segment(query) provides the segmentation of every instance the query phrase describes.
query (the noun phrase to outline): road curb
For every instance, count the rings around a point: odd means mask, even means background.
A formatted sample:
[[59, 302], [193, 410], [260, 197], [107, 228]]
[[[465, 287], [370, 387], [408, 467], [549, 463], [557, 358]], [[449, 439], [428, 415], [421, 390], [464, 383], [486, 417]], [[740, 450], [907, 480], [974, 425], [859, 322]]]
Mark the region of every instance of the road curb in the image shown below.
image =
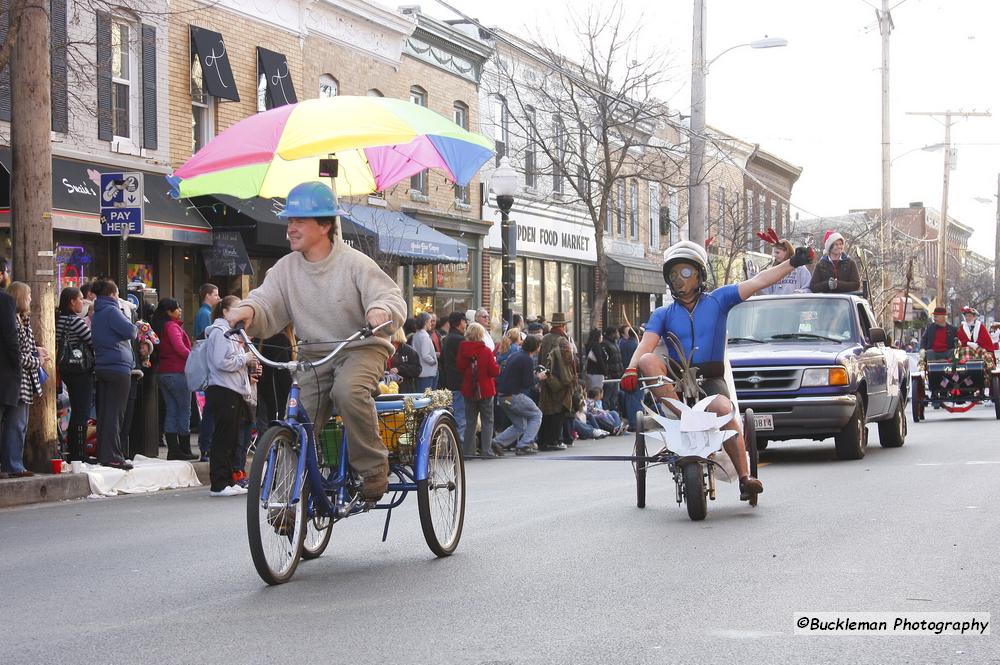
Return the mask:
[[[11, 478], [0, 480], [0, 508], [8, 508], [40, 503], [52, 502], [84, 498], [91, 494], [89, 479], [85, 473], [77, 474], [40, 474], [26, 478]], [[191, 462], [199, 481], [204, 485], [209, 485], [209, 462]]]

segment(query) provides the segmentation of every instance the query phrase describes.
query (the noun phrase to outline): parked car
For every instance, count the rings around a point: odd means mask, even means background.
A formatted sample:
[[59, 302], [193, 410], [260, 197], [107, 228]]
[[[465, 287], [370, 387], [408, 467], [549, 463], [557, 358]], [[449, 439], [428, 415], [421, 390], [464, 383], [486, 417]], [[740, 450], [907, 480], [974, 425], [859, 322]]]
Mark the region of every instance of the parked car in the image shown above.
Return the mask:
[[910, 384], [909, 363], [905, 353], [888, 346], [885, 331], [874, 324], [875, 318], [867, 300], [854, 294], [799, 294], [754, 297], [731, 311], [728, 321], [728, 350], [740, 409], [754, 409], [758, 449], [766, 448], [769, 441], [796, 439], [823, 440], [834, 437], [838, 459], [859, 459], [864, 456], [868, 442], [867, 423], [877, 422], [881, 446], [889, 448], [903, 446], [907, 431], [906, 406]]

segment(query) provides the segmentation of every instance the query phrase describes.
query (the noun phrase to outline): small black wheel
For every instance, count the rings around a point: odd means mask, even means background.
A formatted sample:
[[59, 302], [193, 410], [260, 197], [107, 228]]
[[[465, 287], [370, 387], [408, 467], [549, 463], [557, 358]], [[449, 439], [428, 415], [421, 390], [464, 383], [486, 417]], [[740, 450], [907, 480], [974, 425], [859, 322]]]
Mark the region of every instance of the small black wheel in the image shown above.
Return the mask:
[[431, 431], [428, 449], [427, 478], [417, 481], [418, 510], [422, 531], [428, 546], [438, 557], [450, 556], [455, 550], [462, 535], [465, 507], [465, 488], [464, 465], [453, 420], [449, 417], [441, 417]]
[[[257, 451], [250, 471], [247, 501], [247, 523], [249, 544], [254, 565], [260, 577], [270, 586], [288, 582], [300, 561], [305, 530], [306, 496], [302, 494], [299, 501], [291, 504], [291, 496], [296, 478], [298, 455], [296, 436], [293, 430], [286, 427], [276, 426], [267, 430], [257, 443]], [[270, 478], [267, 502], [262, 504], [263, 484], [269, 474]]]
[[922, 377], [915, 377], [912, 379], [911, 402], [911, 412], [914, 423], [919, 422], [924, 419], [924, 409], [925, 391], [924, 382]]
[[697, 462], [691, 462], [684, 465], [682, 469], [685, 493], [685, 500], [689, 517], [693, 521], [699, 521], [704, 520], [707, 514], [707, 499], [705, 490], [703, 466]]
[[904, 445], [907, 432], [907, 420], [905, 416], [903, 402], [901, 398], [892, 418], [878, 423], [879, 440], [880, 444], [883, 448], [895, 448]]
[[994, 404], [996, 419], [1000, 420], [1000, 377], [996, 376], [991, 377], [990, 387], [991, 397]]
[[845, 426], [835, 437], [836, 456], [842, 460], [855, 460], [862, 459], [865, 455], [867, 444], [867, 425], [865, 404], [861, 394], [856, 394], [856, 406], [853, 414]]
[[635, 441], [633, 455], [636, 459], [633, 462], [633, 468], [636, 480], [636, 504], [638, 508], [644, 508], [646, 504], [646, 486], [647, 462], [644, 458], [647, 456], [647, 452], [643, 430], [644, 428], [644, 417], [639, 416], [636, 421]]

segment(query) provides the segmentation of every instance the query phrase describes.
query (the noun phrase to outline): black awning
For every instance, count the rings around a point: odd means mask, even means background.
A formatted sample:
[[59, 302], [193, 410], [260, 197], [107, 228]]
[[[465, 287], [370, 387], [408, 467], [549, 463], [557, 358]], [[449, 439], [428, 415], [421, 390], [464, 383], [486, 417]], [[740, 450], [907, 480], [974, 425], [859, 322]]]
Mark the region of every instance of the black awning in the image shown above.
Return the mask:
[[258, 80], [263, 75], [266, 80], [266, 108], [270, 109], [297, 102], [296, 96], [286, 57], [282, 54], [257, 46], [258, 62]]
[[240, 101], [238, 92], [226, 51], [225, 45], [221, 34], [216, 32], [190, 25], [190, 33], [192, 50], [197, 54], [202, 69], [205, 91], [212, 96], [233, 101]]
[[663, 279], [662, 272], [656, 265], [644, 259], [607, 255], [608, 291], [614, 291], [645, 294], [662, 294], [665, 290], [665, 283]]
[[[289, 247], [286, 235], [287, 223], [285, 219], [277, 217], [277, 213], [283, 208], [283, 203], [275, 199], [254, 198], [245, 200], [223, 195], [199, 197], [192, 200], [216, 230], [236, 229], [253, 233], [247, 234], [251, 245], [266, 247], [287, 251]], [[341, 233], [347, 243], [359, 249], [370, 243], [362, 243], [362, 239], [375, 238], [375, 233], [347, 218], [341, 217]]]
[[440, 232], [404, 213], [371, 206], [351, 205], [347, 210], [349, 219], [362, 226], [371, 234], [365, 244], [360, 243], [354, 247], [370, 255], [381, 254], [394, 257], [404, 264], [423, 264], [468, 263], [468, 249], [463, 243]]
[[[52, 157], [52, 209], [55, 228], [90, 233], [100, 233], [99, 206], [100, 173], [105, 172], [137, 171], [143, 173], [145, 201], [143, 238], [203, 245], [212, 244], [211, 227], [197, 210], [191, 209], [186, 199], [174, 199], [170, 194], [170, 186], [163, 174], [147, 172], [137, 169]], [[9, 173], [11, 166], [11, 154], [9, 148], [0, 148], [0, 162]]]

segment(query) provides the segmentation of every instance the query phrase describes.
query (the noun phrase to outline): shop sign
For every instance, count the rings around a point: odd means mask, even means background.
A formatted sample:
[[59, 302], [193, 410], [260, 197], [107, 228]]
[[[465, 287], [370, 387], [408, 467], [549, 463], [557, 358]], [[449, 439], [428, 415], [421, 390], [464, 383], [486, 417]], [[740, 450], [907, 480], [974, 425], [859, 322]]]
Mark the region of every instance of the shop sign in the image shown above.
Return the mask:
[[101, 234], [105, 236], [118, 236], [141, 235], [143, 231], [144, 198], [143, 189], [143, 174], [139, 172], [102, 173], [100, 177], [100, 214]]
[[[518, 255], [528, 254], [550, 258], [559, 258], [592, 262], [596, 262], [595, 232], [589, 222], [575, 222], [514, 210], [509, 217], [516, 222], [516, 250]], [[486, 248], [501, 250], [501, 226], [498, 213], [496, 219], [486, 238]], [[488, 214], [492, 213], [492, 208], [488, 207], [483, 209]]]

